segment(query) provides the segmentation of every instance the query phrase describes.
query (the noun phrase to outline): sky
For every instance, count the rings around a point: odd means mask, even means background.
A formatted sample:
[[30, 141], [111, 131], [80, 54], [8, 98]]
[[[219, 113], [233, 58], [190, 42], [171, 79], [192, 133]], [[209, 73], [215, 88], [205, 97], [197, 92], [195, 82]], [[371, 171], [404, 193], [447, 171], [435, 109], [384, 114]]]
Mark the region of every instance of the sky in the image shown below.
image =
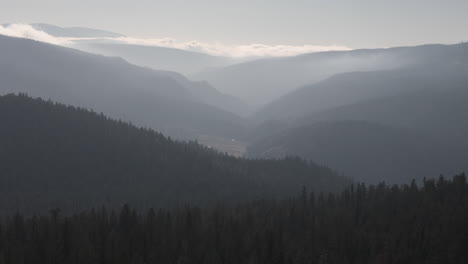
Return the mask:
[[299, 46], [303, 45], [326, 46], [336, 46], [352, 48], [371, 48], [416, 45], [431, 43], [457, 43], [468, 40], [468, 0], [304, 0], [233, 0], [229, 1], [215, 0], [172, 0], [168, 1], [154, 0], [0, 0], [0, 23], [32, 23], [41, 22], [64, 26], [79, 26], [103, 29], [120, 33], [136, 38], [170, 38], [182, 42], [197, 41], [205, 43], [221, 43], [225, 45], [282, 45]]

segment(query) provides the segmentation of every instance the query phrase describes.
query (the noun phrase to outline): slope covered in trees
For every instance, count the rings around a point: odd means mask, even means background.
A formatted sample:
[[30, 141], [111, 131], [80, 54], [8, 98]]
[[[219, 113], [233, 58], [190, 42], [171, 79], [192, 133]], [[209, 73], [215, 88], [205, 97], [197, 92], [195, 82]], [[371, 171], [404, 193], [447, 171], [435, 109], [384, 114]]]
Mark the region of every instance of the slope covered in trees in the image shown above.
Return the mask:
[[295, 192], [303, 186], [319, 191], [335, 191], [350, 183], [348, 179], [338, 176], [328, 169], [299, 159], [263, 160], [245, 160], [221, 154], [192, 142], [176, 142], [152, 130], [141, 128], [81, 109], [30, 98], [24, 95], [8, 95], [0, 97], [0, 192], [0, 208], [7, 211], [22, 210], [28, 211], [45, 209], [52, 206], [72, 209], [107, 204], [114, 206], [126, 202], [141, 206], [163, 206], [189, 202], [196, 204], [219, 201], [234, 201], [250, 199], [256, 197], [281, 197]]
[[35, 263], [99, 263], [103, 264], [184, 263], [293, 263], [297, 264], [308, 263], [352, 264], [431, 263], [463, 264], [468, 262], [468, 230], [466, 226], [468, 219], [468, 186], [465, 175], [459, 175], [448, 181], [443, 178], [436, 180], [427, 180], [420, 188], [415, 184], [400, 186], [389, 186], [382, 184], [370, 187], [360, 184], [349, 187], [339, 194], [310, 194], [305, 191], [297, 198], [281, 201], [254, 201], [235, 207], [222, 205], [212, 208], [187, 207], [174, 210], [159, 210], [137, 211], [126, 205], [119, 212], [103, 208], [85, 211], [71, 216], [62, 216], [59, 210], [52, 210], [49, 216], [25, 217], [19, 214], [0, 221], [0, 264]]
[[255, 140], [248, 148], [247, 155], [250, 157], [279, 158], [291, 155], [297, 155], [331, 167], [356, 180], [374, 183], [382, 181], [393, 183], [404, 183], [412, 179], [420, 180], [430, 174], [454, 174], [468, 169], [466, 161], [465, 149], [460, 146], [447, 145], [446, 140], [427, 136], [407, 130], [365, 121], [325, 121], [291, 128]]
[[440, 84], [439, 89], [428, 89], [381, 98], [374, 99], [313, 113], [295, 121], [296, 125], [312, 124], [321, 121], [331, 121], [358, 120], [377, 123], [409, 130], [424, 136], [429, 136], [462, 147], [468, 147], [468, 142], [465, 140], [468, 133], [468, 120], [465, 115], [468, 111], [468, 74], [463, 77], [466, 81], [453, 86]]

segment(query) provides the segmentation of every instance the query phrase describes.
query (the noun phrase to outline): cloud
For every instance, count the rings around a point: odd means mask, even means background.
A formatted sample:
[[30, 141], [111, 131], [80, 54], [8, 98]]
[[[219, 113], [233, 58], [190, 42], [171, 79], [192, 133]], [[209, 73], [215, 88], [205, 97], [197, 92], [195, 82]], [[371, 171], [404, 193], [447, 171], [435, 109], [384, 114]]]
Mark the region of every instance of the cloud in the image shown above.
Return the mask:
[[4, 26], [0, 25], [0, 35], [4, 35], [12, 37], [25, 38], [48, 43], [56, 45], [68, 45], [72, 43], [64, 38], [60, 38], [52, 36], [42, 31], [37, 30], [30, 25], [26, 24], [12, 24]]
[[167, 47], [200, 52], [218, 56], [237, 57], [237, 58], [246, 57], [268, 57], [291, 56], [307, 53], [325, 51], [346, 50], [350, 50], [349, 47], [337, 45], [322, 46], [316, 45], [269, 45], [261, 44], [237, 45], [226, 45], [219, 43], [205, 43], [197, 41], [179, 42], [171, 38], [149, 39], [143, 39], [127, 37], [113, 38], [113, 40], [123, 43], [137, 45]]
[[293, 56], [301, 54], [308, 53], [326, 51], [346, 50], [350, 50], [350, 48], [343, 46], [333, 45], [327, 46], [305, 45], [296, 45], [298, 46], [290, 45], [274, 45], [254, 44], [246, 45], [238, 46], [232, 49], [235, 53], [232, 55], [241, 57], [252, 56], [272, 57], [283, 56]]
[[208, 43], [197, 41], [180, 42], [172, 38], [151, 38], [147, 39], [127, 37], [107, 38], [69, 38], [57, 37], [50, 35], [27, 24], [12, 24], [5, 26], [0, 26], [0, 34], [15, 37], [26, 38], [57, 45], [75, 47], [74, 44], [83, 40], [90, 41], [107, 41], [113, 43], [117, 43], [135, 45], [153, 46], [173, 48], [204, 53], [217, 56], [222, 56], [238, 58], [253, 57], [271, 57], [292, 56], [307, 53], [324, 51], [349, 50], [347, 46], [333, 45], [271, 45], [259, 44], [237, 45], [227, 45], [219, 43]]

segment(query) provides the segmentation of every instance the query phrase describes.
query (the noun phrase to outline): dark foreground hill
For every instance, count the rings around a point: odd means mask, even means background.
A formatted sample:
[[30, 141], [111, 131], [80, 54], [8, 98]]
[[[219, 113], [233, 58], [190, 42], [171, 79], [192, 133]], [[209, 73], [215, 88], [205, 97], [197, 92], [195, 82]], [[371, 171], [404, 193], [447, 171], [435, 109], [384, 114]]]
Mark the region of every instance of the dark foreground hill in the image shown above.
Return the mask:
[[52, 207], [77, 208], [107, 204], [112, 206], [127, 202], [141, 206], [163, 206], [189, 202], [196, 204], [219, 201], [234, 201], [250, 199], [256, 197], [279, 197], [292, 194], [304, 186], [315, 191], [337, 191], [350, 182], [326, 168], [297, 159], [267, 160], [245, 160], [221, 154], [192, 142], [176, 142], [152, 130], [137, 127], [85, 110], [19, 95], [7, 95], [0, 97], [0, 181], [0, 207], [4, 210], [39, 210]]
[[117, 264], [170, 263], [288, 263], [296, 264], [309, 263], [353, 264], [428, 263], [463, 264], [468, 262], [468, 230], [466, 226], [468, 219], [468, 186], [464, 174], [449, 181], [443, 179], [426, 181], [421, 188], [413, 184], [399, 187], [382, 184], [370, 187], [359, 185], [348, 188], [339, 195], [316, 195], [305, 192], [299, 197], [285, 201], [254, 201], [235, 207], [220, 206], [209, 209], [186, 207], [178, 210], [136, 211], [125, 205], [119, 212], [104, 209], [90, 210], [71, 216], [63, 216], [59, 210], [53, 210], [49, 216], [25, 218], [19, 214], [0, 223], [0, 262], [5, 264], [34, 263], [87, 263]]

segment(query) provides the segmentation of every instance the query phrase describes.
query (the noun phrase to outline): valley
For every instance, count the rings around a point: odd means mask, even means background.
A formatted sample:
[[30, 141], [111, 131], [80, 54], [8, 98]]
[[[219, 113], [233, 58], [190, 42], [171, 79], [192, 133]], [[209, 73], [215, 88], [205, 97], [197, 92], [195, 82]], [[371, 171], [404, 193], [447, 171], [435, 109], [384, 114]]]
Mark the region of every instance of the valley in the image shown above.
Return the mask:
[[109, 1], [14, 0], [1, 3], [0, 20], [0, 264], [405, 264], [468, 264], [468, 155], [468, 82], [467, 1], [308, 1], [166, 1]]

